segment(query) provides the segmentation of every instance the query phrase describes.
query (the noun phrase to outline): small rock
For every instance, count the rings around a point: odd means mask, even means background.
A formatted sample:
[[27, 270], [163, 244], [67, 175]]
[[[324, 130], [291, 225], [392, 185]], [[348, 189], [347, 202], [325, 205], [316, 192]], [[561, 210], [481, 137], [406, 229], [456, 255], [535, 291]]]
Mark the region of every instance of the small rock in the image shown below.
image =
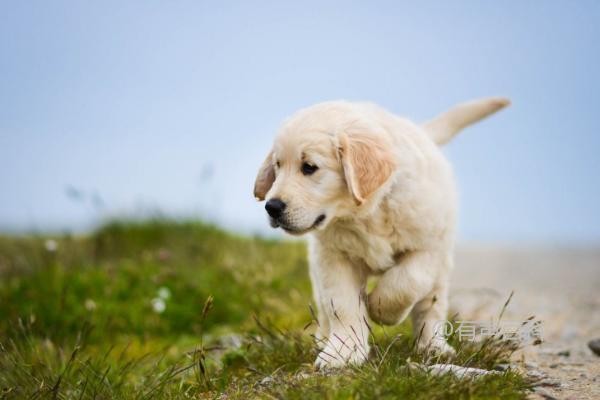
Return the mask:
[[267, 376], [261, 380], [260, 384], [265, 385], [270, 383], [274, 380], [273, 379], [271, 376]]
[[595, 339], [588, 342], [588, 346], [592, 351], [594, 353], [599, 356], [600, 356], [600, 338], [596, 339]]
[[511, 367], [511, 365], [507, 363], [503, 364], [498, 364], [498, 365], [494, 367], [494, 370], [503, 372], [509, 370]]
[[540, 371], [536, 370], [532, 370], [527, 372], [527, 375], [532, 378], [541, 379], [546, 377], [546, 374]]
[[537, 383], [536, 386], [541, 386], [559, 388], [565, 387], [563, 383], [556, 379], [551, 378], [547, 378]]
[[563, 371], [576, 372], [584, 372], [586, 369], [580, 366], [574, 365], [564, 365], [562, 368]]
[[536, 369], [538, 368], [538, 364], [533, 362], [525, 362], [525, 364], [524, 364], [527, 369]]
[[475, 368], [462, 367], [457, 365], [449, 364], [437, 364], [427, 367], [427, 369], [431, 374], [436, 375], [443, 375], [447, 373], [451, 373], [459, 378], [472, 378], [492, 374], [498, 374], [500, 371], [492, 371]]
[[569, 357], [570, 355], [570, 350], [562, 350], [557, 353], [557, 355], [565, 357]]
[[555, 369], [561, 364], [556, 363], [554, 363], [550, 365], [549, 364], [549, 368]]
[[557, 400], [557, 398], [551, 394], [546, 390], [542, 388], [538, 387], [536, 387], [535, 389], [534, 387], [534, 392], [541, 396], [543, 398], [547, 400]]
[[306, 379], [311, 377], [312, 375], [306, 372], [300, 372], [296, 374], [296, 379], [301, 380]]

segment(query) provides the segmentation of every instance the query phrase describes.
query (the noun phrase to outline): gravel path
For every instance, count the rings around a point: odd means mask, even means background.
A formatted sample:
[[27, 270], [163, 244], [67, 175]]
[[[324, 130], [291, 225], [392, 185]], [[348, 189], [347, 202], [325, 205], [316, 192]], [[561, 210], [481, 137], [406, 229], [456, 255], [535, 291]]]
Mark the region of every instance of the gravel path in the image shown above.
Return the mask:
[[457, 251], [451, 298], [451, 314], [458, 313], [461, 320], [487, 320], [492, 316], [497, 317], [511, 291], [514, 295], [504, 316], [503, 321], [523, 321], [534, 314], [541, 322], [543, 342], [540, 346], [528, 346], [517, 357], [525, 371], [533, 376], [538, 376], [545, 385], [538, 387], [531, 398], [552, 399], [600, 399], [600, 356], [595, 355], [588, 347], [589, 340], [600, 338], [600, 249], [590, 250], [577, 249], [507, 248], [476, 246], [464, 246]]

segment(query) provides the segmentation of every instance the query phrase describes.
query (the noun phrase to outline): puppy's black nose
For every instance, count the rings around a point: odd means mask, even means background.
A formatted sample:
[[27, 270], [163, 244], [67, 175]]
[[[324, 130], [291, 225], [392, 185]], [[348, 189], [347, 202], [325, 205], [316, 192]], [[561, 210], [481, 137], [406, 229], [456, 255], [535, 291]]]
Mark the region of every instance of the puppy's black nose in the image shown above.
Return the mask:
[[275, 219], [279, 218], [286, 207], [286, 204], [282, 201], [278, 199], [271, 199], [266, 203], [265, 208], [270, 217], [274, 218]]

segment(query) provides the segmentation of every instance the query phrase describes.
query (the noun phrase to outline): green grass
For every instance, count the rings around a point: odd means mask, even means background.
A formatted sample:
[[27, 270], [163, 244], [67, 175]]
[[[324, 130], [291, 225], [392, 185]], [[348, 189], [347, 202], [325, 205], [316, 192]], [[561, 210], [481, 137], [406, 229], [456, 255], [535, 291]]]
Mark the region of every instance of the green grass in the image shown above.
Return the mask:
[[[336, 371], [315, 371], [312, 366], [317, 353], [312, 336], [311, 298], [304, 243], [235, 236], [203, 223], [155, 221], [147, 222], [114, 222], [85, 237], [51, 237], [58, 245], [55, 251], [48, 250], [48, 237], [0, 237], [0, 399], [45, 398], [68, 399], [291, 398], [313, 399], [426, 398], [489, 398], [518, 399], [525, 398], [529, 384], [519, 375], [512, 371], [477, 379], [458, 379], [449, 375], [435, 377], [408, 365], [437, 363], [414, 350], [408, 323], [387, 331], [375, 326], [372, 338], [374, 349], [367, 365]], [[490, 369], [505, 361], [515, 349], [514, 344], [495, 338], [480, 344], [453, 342], [458, 352], [452, 363]]]

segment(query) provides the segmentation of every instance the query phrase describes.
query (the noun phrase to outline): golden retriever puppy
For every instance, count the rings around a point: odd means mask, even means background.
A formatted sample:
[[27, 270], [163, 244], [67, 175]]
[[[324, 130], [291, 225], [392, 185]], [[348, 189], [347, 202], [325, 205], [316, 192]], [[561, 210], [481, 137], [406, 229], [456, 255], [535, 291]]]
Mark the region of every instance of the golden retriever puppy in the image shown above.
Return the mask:
[[[310, 233], [309, 248], [310, 275], [318, 314], [318, 337], [322, 338], [323, 346], [316, 362], [316, 367], [339, 367], [349, 363], [359, 364], [367, 359], [369, 351], [367, 317], [378, 323], [389, 325], [398, 324], [411, 312], [415, 335], [420, 346], [440, 352], [453, 352], [436, 326], [446, 319], [449, 275], [453, 266], [453, 251], [457, 210], [457, 196], [451, 168], [438, 146], [449, 141], [462, 128], [508, 105], [509, 101], [502, 98], [488, 98], [458, 105], [422, 126], [398, 117], [373, 104], [338, 101], [321, 103], [299, 111], [284, 124], [258, 173], [253, 194], [259, 200], [265, 200], [271, 225], [294, 235]], [[367, 295], [364, 290], [369, 275], [379, 276], [376, 287]]]

